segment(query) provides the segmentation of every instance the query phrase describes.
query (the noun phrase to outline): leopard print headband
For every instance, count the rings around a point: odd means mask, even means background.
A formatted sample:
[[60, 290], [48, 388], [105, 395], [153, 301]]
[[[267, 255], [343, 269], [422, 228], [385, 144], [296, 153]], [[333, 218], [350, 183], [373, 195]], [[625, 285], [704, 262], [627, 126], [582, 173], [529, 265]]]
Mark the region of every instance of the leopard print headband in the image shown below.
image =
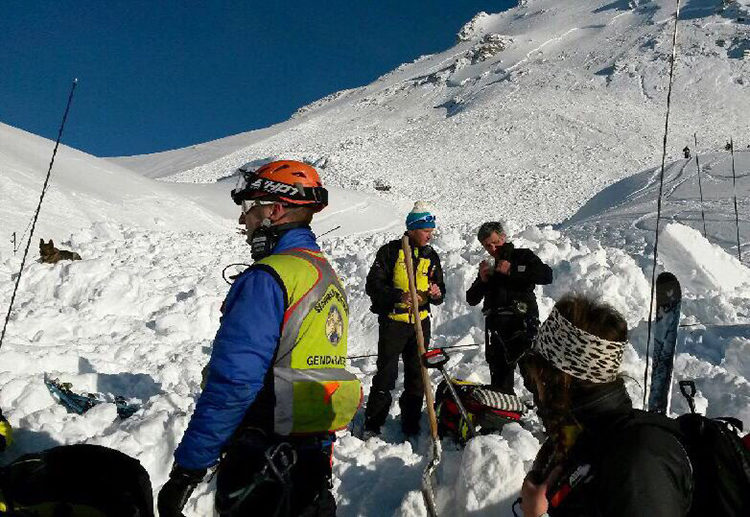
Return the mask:
[[551, 362], [554, 366], [576, 378], [596, 383], [604, 383], [614, 381], [617, 377], [622, 361], [625, 342], [611, 341], [605, 340], [578, 328], [565, 318], [555, 307], [547, 319], [541, 326], [534, 343], [534, 350]]

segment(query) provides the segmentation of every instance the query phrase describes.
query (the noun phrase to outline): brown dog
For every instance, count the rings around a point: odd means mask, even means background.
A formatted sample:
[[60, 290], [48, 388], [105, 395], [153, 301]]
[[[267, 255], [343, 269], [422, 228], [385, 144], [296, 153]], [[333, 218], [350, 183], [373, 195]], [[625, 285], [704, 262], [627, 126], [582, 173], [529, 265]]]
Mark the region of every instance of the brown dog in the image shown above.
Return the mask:
[[57, 249], [54, 244], [51, 238], [49, 243], [45, 243], [43, 239], [40, 239], [40, 261], [43, 263], [56, 263], [61, 260], [81, 260], [81, 256], [77, 253], [66, 250]]

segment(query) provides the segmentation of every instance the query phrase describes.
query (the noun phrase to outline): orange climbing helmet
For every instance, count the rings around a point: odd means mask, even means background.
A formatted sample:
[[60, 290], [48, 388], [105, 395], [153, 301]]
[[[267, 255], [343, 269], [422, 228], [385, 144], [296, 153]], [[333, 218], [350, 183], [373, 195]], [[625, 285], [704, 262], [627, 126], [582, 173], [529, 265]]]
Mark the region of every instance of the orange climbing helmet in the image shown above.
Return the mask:
[[311, 166], [302, 162], [291, 160], [281, 160], [268, 163], [257, 168], [257, 162], [250, 162], [237, 169], [240, 176], [238, 187], [231, 191], [231, 196], [235, 203], [239, 205], [245, 200], [259, 200], [278, 201], [289, 204], [307, 206], [321, 210], [328, 204], [328, 192], [323, 186], [317, 171]]

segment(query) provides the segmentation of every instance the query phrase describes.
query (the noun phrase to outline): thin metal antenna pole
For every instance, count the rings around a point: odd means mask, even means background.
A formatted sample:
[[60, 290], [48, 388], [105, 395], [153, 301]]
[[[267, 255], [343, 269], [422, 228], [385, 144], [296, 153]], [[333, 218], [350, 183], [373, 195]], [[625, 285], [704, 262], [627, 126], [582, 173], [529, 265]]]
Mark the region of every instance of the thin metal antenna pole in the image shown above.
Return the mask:
[[3, 341], [11, 314], [23, 270], [28, 254], [35, 227], [47, 188], [55, 159], [69, 111], [74, 93], [78, 80], [74, 78], [71, 88], [64, 113], [51, 159], [34, 217], [31, 225], [31, 229], [18, 274], [5, 320], [0, 338], [0, 348], [2, 345]]
[[332, 232], [341, 228], [341, 225], [337, 225], [339, 226], [334, 227], [317, 237], [320, 238], [328, 234], [332, 233]]
[[669, 80], [663, 142], [663, 146], [658, 197], [657, 202], [657, 216], [655, 234], [654, 252], [651, 283], [647, 338], [646, 347], [646, 363], [644, 375], [643, 408], [646, 409], [649, 364], [650, 344], [654, 300], [654, 296], [658, 250], [659, 225], [661, 216], [663, 186], [667, 148], [667, 142], [669, 126], [669, 120], [675, 61], [676, 61], [676, 47], [677, 31], [680, 7], [680, 0], [676, 0], [676, 6], [674, 28], [672, 42], [672, 49], [669, 72]]
[[699, 158], [697, 150], [697, 132], [694, 133], [695, 151], [695, 156], [697, 171], [701, 209], [701, 213], [703, 226], [703, 235], [707, 240], [707, 234], [705, 217], [704, 208], [704, 202], [702, 190], [701, 175], [701, 170], [699, 162]]
[[736, 177], [735, 162], [733, 140], [730, 136], [730, 148], [732, 163], [733, 192], [733, 197], [736, 227], [737, 249], [738, 258], [742, 263], [740, 236], [738, 214], [737, 198], [736, 189]]

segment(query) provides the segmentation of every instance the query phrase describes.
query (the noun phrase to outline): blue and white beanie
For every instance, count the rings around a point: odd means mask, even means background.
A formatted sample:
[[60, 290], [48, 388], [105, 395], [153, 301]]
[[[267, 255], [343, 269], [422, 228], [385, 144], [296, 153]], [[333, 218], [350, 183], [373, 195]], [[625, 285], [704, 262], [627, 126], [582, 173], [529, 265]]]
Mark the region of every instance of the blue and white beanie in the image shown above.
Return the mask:
[[421, 201], [416, 201], [413, 208], [406, 218], [406, 226], [407, 230], [411, 230], [432, 228], [436, 228], [436, 218], [427, 202]]

